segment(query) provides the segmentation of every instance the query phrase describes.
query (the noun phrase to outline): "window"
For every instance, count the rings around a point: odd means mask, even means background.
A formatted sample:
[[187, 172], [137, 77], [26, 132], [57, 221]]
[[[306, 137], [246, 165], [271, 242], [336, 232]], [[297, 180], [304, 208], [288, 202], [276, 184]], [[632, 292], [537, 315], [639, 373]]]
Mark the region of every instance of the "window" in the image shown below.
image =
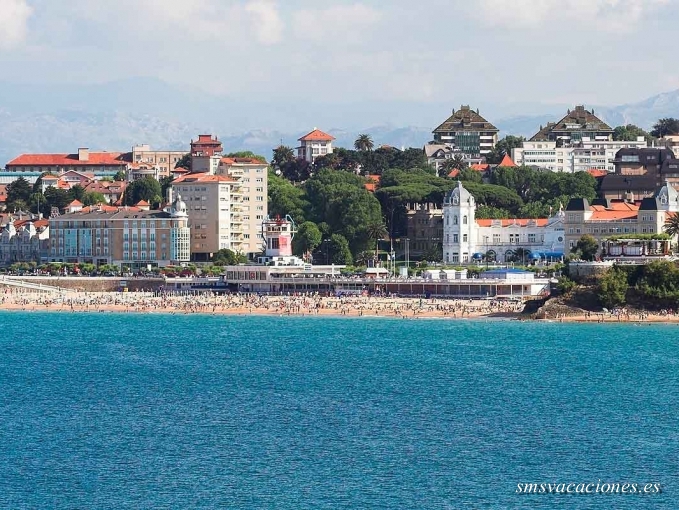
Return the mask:
[[453, 234], [453, 241], [454, 243], [458, 243], [459, 241], [459, 234], [455, 234], [457, 233]]
[[463, 242], [466, 242], [464, 243], [468, 242], [468, 234], [463, 234]]
[[463, 225], [467, 225], [468, 221], [468, 217], [466, 216], [467, 215], [463, 216]]
[[458, 224], [458, 218], [456, 214], [453, 218], [453, 224], [456, 225]]

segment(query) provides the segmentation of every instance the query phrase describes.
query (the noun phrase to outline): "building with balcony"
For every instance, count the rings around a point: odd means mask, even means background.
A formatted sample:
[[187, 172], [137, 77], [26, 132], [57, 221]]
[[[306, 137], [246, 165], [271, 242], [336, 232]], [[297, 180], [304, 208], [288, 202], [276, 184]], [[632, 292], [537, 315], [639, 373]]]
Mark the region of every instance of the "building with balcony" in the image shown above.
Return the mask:
[[434, 141], [440, 144], [448, 145], [455, 152], [460, 152], [475, 158], [488, 154], [495, 146], [498, 140], [498, 129], [479, 114], [478, 108], [475, 112], [467, 105], [463, 105], [458, 111], [453, 110], [451, 116], [433, 131]]
[[560, 210], [555, 215], [548, 218], [532, 219], [475, 219], [476, 206], [474, 198], [458, 181], [458, 185], [445, 196], [443, 206], [443, 261], [450, 264], [464, 264], [476, 261], [529, 263], [540, 261], [551, 261], [562, 260], [564, 253], [564, 211]]
[[591, 140], [588, 136], [565, 145], [556, 141], [542, 140], [532, 140], [523, 142], [522, 147], [512, 149], [512, 158], [519, 166], [528, 166], [546, 169], [551, 171], [571, 173], [580, 171], [603, 170], [611, 173], [615, 171], [615, 161], [618, 151], [629, 148], [638, 149], [647, 147], [647, 143], [644, 137], [638, 137], [636, 141]]
[[528, 141], [534, 142], [539, 141], [549, 141], [556, 142], [558, 146], [567, 146], [571, 144], [582, 140], [585, 138], [595, 141], [612, 141], [613, 129], [594, 114], [594, 110], [590, 111], [586, 110], [583, 105], [578, 105], [572, 110], [569, 109], [566, 115], [556, 123], [549, 123], [545, 126], [540, 126], [540, 130]]
[[11, 216], [7, 223], [3, 225], [0, 231], [0, 265], [7, 266], [19, 262], [34, 262], [39, 264], [49, 245], [49, 221], [38, 218], [22, 220], [14, 220]]
[[180, 193], [186, 205], [191, 242], [191, 259], [195, 261], [209, 261], [213, 254], [222, 249], [228, 249], [237, 252], [243, 252], [243, 243], [247, 242], [250, 247], [256, 243], [257, 237], [253, 237], [253, 233], [244, 234], [243, 225], [245, 219], [242, 211], [243, 197], [240, 181], [227, 175], [211, 175], [206, 172], [196, 174], [187, 174], [173, 181], [170, 190], [169, 202]]
[[242, 231], [242, 241], [240, 247], [241, 252], [248, 254], [253, 254], [261, 252], [263, 248], [262, 223], [268, 213], [268, 164], [253, 158], [232, 158], [222, 157], [217, 168], [217, 175], [223, 175], [235, 179], [239, 185], [239, 191], [241, 195], [240, 216]]
[[149, 266], [161, 267], [189, 261], [190, 257], [189, 245], [190, 235], [186, 205], [178, 195], [173, 203], [164, 211], [154, 210], [142, 210], [132, 207], [119, 208], [105, 207], [91, 207], [75, 212], [53, 217], [49, 219], [50, 232], [49, 249], [47, 255], [49, 261], [72, 263], [91, 263], [97, 265], [111, 264], [129, 267], [133, 270], [145, 268]]
[[314, 128], [314, 130], [298, 139], [300, 145], [297, 149], [297, 157], [305, 160], [311, 163], [315, 161], [316, 157], [331, 154], [333, 150], [332, 142], [336, 139], [334, 137], [318, 129]]
[[648, 197], [636, 197], [630, 192], [624, 199], [596, 199], [590, 203], [585, 199], [571, 199], [567, 205], [564, 223], [567, 253], [571, 251], [583, 235], [588, 234], [594, 237], [599, 244], [600, 250], [607, 249], [609, 238], [614, 237], [620, 239], [634, 239], [636, 235], [651, 236], [664, 233], [664, 226], [669, 215], [679, 212], [679, 193], [671, 184], [667, 183]]

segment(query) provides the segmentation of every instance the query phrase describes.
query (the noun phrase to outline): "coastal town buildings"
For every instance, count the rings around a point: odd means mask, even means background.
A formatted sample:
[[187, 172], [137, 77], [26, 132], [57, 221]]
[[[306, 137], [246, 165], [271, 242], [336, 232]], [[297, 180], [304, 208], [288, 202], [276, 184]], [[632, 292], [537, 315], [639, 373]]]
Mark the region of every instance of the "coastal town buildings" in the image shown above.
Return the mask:
[[159, 177], [169, 177], [175, 166], [187, 151], [167, 150], [152, 150], [149, 144], [139, 144], [132, 147], [131, 158], [131, 162], [135, 165], [145, 165], [149, 167], [157, 168]]
[[668, 182], [675, 186], [679, 185], [679, 161], [670, 149], [662, 148], [635, 148], [630, 149], [622, 149], [617, 153], [614, 161], [615, 171], [603, 177], [600, 187], [600, 192], [605, 199], [624, 199], [628, 193], [632, 193], [637, 199], [653, 196], [656, 190]]
[[419, 257], [429, 253], [440, 252], [442, 248], [443, 230], [443, 210], [439, 204], [429, 203], [413, 203], [406, 206], [407, 235], [410, 255], [414, 257]]
[[460, 183], [445, 196], [443, 206], [443, 262], [454, 264], [487, 261], [528, 263], [535, 261], [548, 261], [561, 260], [564, 255], [564, 213], [561, 209], [551, 218], [529, 219], [475, 219], [476, 205], [473, 195]]
[[679, 193], [671, 184], [667, 183], [658, 189], [649, 197], [638, 197], [629, 192], [626, 197], [621, 199], [596, 199], [590, 203], [587, 199], [577, 198], [571, 199], [567, 205], [564, 223], [566, 243], [568, 253], [574, 248], [581, 237], [586, 234], [592, 235], [599, 242], [600, 249], [606, 247], [606, 243], [609, 237], [628, 238], [633, 238], [637, 235], [650, 235], [663, 233], [665, 223], [669, 215], [679, 212]]
[[333, 148], [332, 143], [336, 138], [316, 128], [297, 140], [301, 143], [297, 148], [297, 157], [312, 163], [317, 157], [333, 153]]
[[529, 166], [546, 169], [555, 172], [564, 172], [569, 173], [593, 170], [604, 170], [608, 172], [615, 172], [615, 156], [619, 150], [629, 148], [644, 148], [648, 146], [644, 137], [638, 137], [636, 141], [591, 140], [588, 136], [577, 141], [563, 145], [556, 141], [542, 140], [523, 141], [522, 147], [512, 149], [512, 158], [519, 166]]
[[487, 154], [494, 148], [498, 140], [498, 129], [479, 114], [479, 110], [473, 111], [469, 105], [464, 105], [458, 110], [453, 110], [451, 116], [433, 130], [434, 140], [437, 144], [447, 145], [455, 152], [460, 152], [477, 158]]
[[190, 230], [190, 241], [191, 261], [209, 261], [213, 254], [222, 249], [228, 249], [238, 252], [244, 251], [244, 243], [248, 245], [248, 250], [256, 244], [258, 238], [249, 233], [246, 238], [243, 229], [242, 197], [240, 181], [227, 175], [212, 175], [208, 173], [192, 173], [183, 176], [173, 181], [170, 190], [170, 199], [180, 194], [187, 205], [188, 223]]
[[49, 223], [50, 232], [49, 247], [46, 257], [48, 261], [72, 263], [91, 263], [97, 265], [111, 264], [128, 267], [132, 270], [144, 269], [149, 266], [160, 267], [190, 261], [190, 233], [186, 204], [178, 194], [171, 205], [163, 211], [134, 208], [90, 207], [74, 212], [50, 218]]
[[39, 264], [49, 245], [49, 222], [39, 217], [32, 217], [28, 219], [16, 220], [12, 216], [0, 229], [0, 265], [6, 266], [19, 262], [34, 262]]
[[47, 172], [56, 175], [72, 170], [74, 171], [91, 173], [95, 178], [112, 177], [119, 171], [125, 172], [129, 163], [124, 153], [116, 152], [90, 152], [88, 148], [79, 148], [76, 154], [23, 154], [7, 163], [6, 170], [10, 172], [36, 172], [40, 173]]
[[594, 114], [594, 110], [586, 110], [583, 105], [578, 105], [572, 110], [569, 109], [566, 115], [558, 121], [554, 123], [549, 123], [545, 126], [540, 126], [540, 130], [528, 141], [552, 141], [556, 142], [560, 145], [568, 145], [586, 138], [599, 141], [612, 140], [613, 129]]

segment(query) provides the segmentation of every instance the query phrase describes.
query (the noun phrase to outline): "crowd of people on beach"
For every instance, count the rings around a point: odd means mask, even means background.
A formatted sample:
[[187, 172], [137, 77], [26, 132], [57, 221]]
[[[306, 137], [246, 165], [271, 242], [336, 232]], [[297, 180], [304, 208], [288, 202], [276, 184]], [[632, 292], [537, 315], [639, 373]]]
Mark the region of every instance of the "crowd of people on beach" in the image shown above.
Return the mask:
[[82, 292], [72, 291], [61, 293], [40, 292], [24, 289], [6, 289], [0, 298], [0, 308], [9, 309], [102, 312], [108, 311], [129, 312], [201, 313], [208, 314], [226, 313], [288, 315], [388, 316], [405, 318], [422, 317], [442, 317], [461, 318], [513, 314], [521, 312], [523, 304], [519, 302], [498, 300], [442, 299], [419, 297], [352, 296], [328, 296], [317, 293], [307, 294], [266, 295], [262, 294], [217, 294], [210, 292], [199, 293], [174, 291], [121, 293], [111, 292]]

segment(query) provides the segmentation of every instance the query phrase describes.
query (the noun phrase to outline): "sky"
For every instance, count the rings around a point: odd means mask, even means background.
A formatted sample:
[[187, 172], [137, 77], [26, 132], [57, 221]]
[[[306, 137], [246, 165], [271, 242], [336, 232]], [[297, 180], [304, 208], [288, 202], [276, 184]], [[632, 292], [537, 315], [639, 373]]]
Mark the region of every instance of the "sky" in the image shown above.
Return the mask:
[[467, 104], [481, 109], [501, 106], [512, 113], [545, 111], [540, 105], [586, 104], [611, 105], [638, 101], [655, 94], [679, 88], [679, 73], [672, 47], [679, 17], [679, 0], [336, 0], [329, 2], [297, 0], [0, 0], [0, 81], [76, 84], [100, 83], [132, 77], [154, 77], [175, 85], [190, 86], [245, 103], [265, 99], [305, 107], [305, 101], [337, 103], [374, 101]]

